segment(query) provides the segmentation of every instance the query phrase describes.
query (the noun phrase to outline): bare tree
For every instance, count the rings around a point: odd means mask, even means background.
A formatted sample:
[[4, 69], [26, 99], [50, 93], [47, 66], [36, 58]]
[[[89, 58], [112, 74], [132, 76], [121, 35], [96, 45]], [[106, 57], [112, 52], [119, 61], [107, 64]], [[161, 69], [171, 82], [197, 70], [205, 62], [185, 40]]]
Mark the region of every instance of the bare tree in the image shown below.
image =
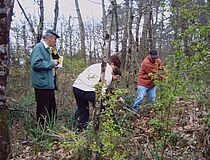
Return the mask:
[[32, 33], [34, 37], [36, 42], [35, 43], [41, 42], [40, 41], [42, 37], [43, 30], [44, 18], [44, 9], [43, 0], [39, 0], [39, 7], [40, 11], [39, 20], [37, 27], [37, 34], [36, 32], [33, 24], [30, 20], [21, 4], [19, 1], [20, 0], [17, 0], [19, 6], [24, 15], [24, 16], [26, 19], [30, 27]]
[[148, 22], [147, 26], [148, 24], [148, 44], [149, 48], [147, 49], [151, 49], [155, 48], [155, 45], [153, 39], [153, 12], [152, 5], [152, 1], [150, 1], [150, 3], [148, 7], [148, 12], [149, 16], [148, 19], [149, 17]]
[[93, 40], [94, 32], [93, 34], [94, 27], [94, 23], [95, 23], [93, 19], [92, 23], [92, 25], [90, 21], [90, 23], [86, 23], [86, 38], [87, 48], [89, 55], [89, 63], [92, 64], [96, 62], [93, 60], [93, 54], [92, 50], [93, 44]]
[[151, 29], [151, 18], [152, 18], [151, 14], [152, 8], [151, 9], [152, 5], [151, 3], [153, 2], [150, 0], [148, 0], [147, 3], [147, 5], [145, 11], [143, 15], [144, 20], [143, 24], [142, 33], [142, 37], [140, 39], [140, 44], [141, 48], [139, 49], [141, 49], [143, 54], [146, 55], [146, 54], [149, 49], [151, 45], [150, 45], [151, 43], [150, 38], [152, 38], [151, 35], [152, 32], [151, 31], [152, 27]]
[[132, 26], [133, 20], [132, 16], [133, 18], [132, 11], [132, 0], [129, 0], [128, 16], [128, 22], [127, 20], [128, 25], [127, 30], [127, 36], [128, 34], [127, 43], [126, 53], [125, 64], [125, 68], [129, 67], [128, 66], [129, 61], [131, 60], [132, 44], [132, 36], [133, 38], [132, 33]]
[[20, 44], [21, 38], [21, 33], [20, 26], [16, 25], [17, 26], [13, 28], [13, 31], [15, 31], [15, 37], [14, 35], [15, 41], [16, 52], [18, 56], [18, 60], [19, 59], [21, 48]]
[[60, 46], [59, 51], [60, 53], [64, 53], [63, 42], [64, 44], [64, 34], [63, 27], [64, 29], [63, 24], [63, 22], [61, 22], [60, 27]]
[[102, 10], [103, 16], [102, 17], [103, 31], [103, 37], [105, 37], [105, 32], [107, 23], [106, 14], [105, 5], [104, 0], [102, 0]]
[[116, 41], [116, 48], [115, 46], [116, 50], [116, 53], [118, 53], [119, 49], [119, 32], [118, 34], [119, 30], [118, 22], [117, 9], [117, 4], [116, 0], [114, 0], [114, 4], [115, 8], [114, 6], [114, 12], [115, 26]]
[[136, 25], [136, 37], [135, 35], [136, 39], [135, 38], [136, 41], [136, 51], [139, 52], [139, 36], [140, 24], [143, 12], [143, 1], [144, 0], [138, 2], [138, 15]]
[[10, 151], [10, 146], [8, 128], [8, 108], [6, 104], [6, 97], [5, 93], [6, 89], [7, 79], [9, 72], [8, 66], [9, 62], [9, 33], [12, 19], [14, 3], [14, 0], [1, 0], [0, 3], [0, 11], [1, 9], [0, 16], [0, 65], [0, 159], [2, 160], [6, 160]]
[[[210, 32], [208, 35], [207, 42], [208, 40], [207, 44], [208, 42], [208, 50], [210, 53]], [[207, 3], [208, 10], [210, 13], [210, 0], [208, 0]], [[208, 18], [208, 24], [210, 24], [210, 18]]]
[[102, 59], [106, 62], [110, 55], [111, 38], [112, 32], [113, 19], [114, 11], [116, 6], [115, 5], [114, 0], [110, 0], [110, 4], [111, 3], [109, 6], [106, 17], [107, 24], [106, 25], [104, 39], [103, 54], [104, 58]]
[[36, 41], [37, 43], [40, 42], [40, 41], [42, 37], [43, 30], [44, 18], [44, 7], [43, 0], [39, 0], [39, 10], [40, 8], [39, 22], [37, 28], [37, 37]]
[[54, 21], [53, 30], [56, 31], [58, 18], [59, 13], [59, 9], [58, 0], [55, 0], [55, 4], [54, 13], [55, 14]]
[[73, 46], [72, 48], [72, 34], [73, 30], [72, 32], [71, 20], [71, 16], [70, 15], [68, 23], [69, 35], [69, 46], [70, 44], [69, 48], [69, 52], [71, 56], [73, 55], [72, 50]]
[[26, 31], [26, 27], [24, 24], [22, 27], [23, 43], [23, 45], [24, 49], [23, 47], [24, 53], [24, 55], [27, 55], [27, 42]]
[[75, 0], [75, 5], [77, 13], [79, 23], [80, 33], [81, 47], [80, 45], [81, 49], [81, 53], [83, 57], [85, 62], [86, 62], [86, 56], [85, 47], [86, 49], [85, 44], [85, 32], [84, 25], [81, 14], [79, 6], [78, 0]]
[[128, 33], [128, 25], [127, 21], [128, 23], [129, 11], [129, 0], [125, 0], [124, 7], [125, 7], [124, 24], [123, 35], [122, 44], [121, 57], [122, 67], [124, 67], [125, 63], [126, 58], [125, 60], [125, 58], [127, 53], [126, 52], [127, 45]]
[[[56, 31], [58, 18], [59, 13], [59, 9], [58, 0], [55, 0], [55, 4], [54, 13], [54, 19], [53, 26], [53, 30]], [[62, 45], [63, 38], [62, 34], [61, 32], [61, 36], [60, 39]], [[54, 48], [56, 49], [56, 45]], [[60, 49], [62, 49], [61, 47]], [[61, 28], [62, 30], [62, 27]]]

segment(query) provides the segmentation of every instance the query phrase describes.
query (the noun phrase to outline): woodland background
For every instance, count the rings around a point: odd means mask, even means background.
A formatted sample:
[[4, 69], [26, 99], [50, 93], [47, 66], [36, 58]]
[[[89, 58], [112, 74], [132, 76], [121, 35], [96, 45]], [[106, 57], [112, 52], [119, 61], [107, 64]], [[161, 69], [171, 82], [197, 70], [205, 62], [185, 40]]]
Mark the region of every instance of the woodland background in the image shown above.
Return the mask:
[[[51, 27], [61, 35], [57, 48], [60, 54], [64, 56], [63, 68], [57, 69], [58, 79], [58, 90], [56, 94], [58, 113], [58, 120], [56, 125], [51, 125], [44, 130], [35, 124], [35, 102], [34, 93], [30, 83], [30, 53], [35, 44], [40, 41], [45, 29], [44, 0], [33, 1], [39, 5], [38, 16], [27, 13], [21, 4], [21, 0], [17, 0], [26, 20], [11, 26], [13, 11], [14, 0], [2, 0], [0, 4], [1, 10], [0, 15], [0, 51], [1, 55], [0, 78], [0, 159], [56, 159], [146, 159], [210, 159], [210, 110], [209, 106], [210, 80], [209, 60], [210, 54], [210, 0], [125, 0], [119, 5], [116, 0], [111, 0], [107, 7], [102, 0], [101, 1], [103, 17], [101, 21], [91, 20], [84, 20], [81, 15], [79, 4], [85, 1], [74, 0], [78, 17], [65, 19], [59, 17], [59, 0], [55, 0], [54, 17]], [[100, 62], [115, 53], [121, 57], [123, 75], [121, 81], [116, 84], [117, 88], [115, 94], [106, 102], [111, 106], [100, 118], [100, 130], [94, 131], [94, 108], [90, 109], [91, 121], [87, 131], [80, 134], [75, 134], [75, 125], [72, 117], [76, 106], [72, 93], [71, 86], [76, 77], [84, 68], [93, 63]], [[151, 105], [142, 105], [140, 115], [132, 113], [129, 108], [135, 99], [137, 76], [141, 63], [147, 54], [148, 49], [156, 48], [159, 52], [162, 59], [167, 68], [165, 73], [169, 79], [160, 82], [156, 81], [158, 92], [157, 102]], [[126, 101], [122, 103], [117, 101], [117, 96], [122, 96]], [[113, 120], [112, 110], [117, 121], [117, 125]], [[74, 25], [73, 21], [77, 21], [78, 25]], [[13, 40], [9, 44], [9, 37]]]

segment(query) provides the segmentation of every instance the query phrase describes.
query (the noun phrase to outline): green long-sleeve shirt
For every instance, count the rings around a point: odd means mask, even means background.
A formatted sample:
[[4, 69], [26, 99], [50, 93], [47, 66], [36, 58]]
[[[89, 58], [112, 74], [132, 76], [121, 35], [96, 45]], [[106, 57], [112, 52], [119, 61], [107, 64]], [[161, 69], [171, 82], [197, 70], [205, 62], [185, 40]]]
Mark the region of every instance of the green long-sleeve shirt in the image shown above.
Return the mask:
[[43, 43], [44, 42], [41, 42], [37, 44], [36, 45], [32, 51], [31, 58], [32, 79], [32, 87], [38, 89], [53, 89], [55, 88], [54, 81], [53, 72], [52, 70], [55, 65], [54, 64], [52, 60], [51, 62], [51, 57], [50, 53], [45, 47]]

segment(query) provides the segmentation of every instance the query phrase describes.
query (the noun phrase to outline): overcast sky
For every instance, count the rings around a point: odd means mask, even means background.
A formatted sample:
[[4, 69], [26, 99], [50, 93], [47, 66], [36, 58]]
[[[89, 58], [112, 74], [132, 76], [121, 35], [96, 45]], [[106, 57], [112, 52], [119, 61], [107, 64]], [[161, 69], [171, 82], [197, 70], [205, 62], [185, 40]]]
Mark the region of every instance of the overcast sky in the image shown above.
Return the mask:
[[[94, 16], [94, 19], [101, 20], [102, 18], [102, 11], [101, 0], [78, 0], [80, 7], [81, 14], [83, 18], [84, 22], [86, 18], [93, 18]], [[75, 0], [59, 0], [59, 17], [65, 16], [66, 21], [71, 14], [72, 17], [76, 17], [77, 16], [75, 6]], [[53, 20], [54, 16], [54, 6], [55, 0], [44, 0], [45, 23], [46, 27], [49, 25], [52, 25]], [[26, 13], [26, 14], [37, 15], [38, 15], [38, 8], [37, 3], [33, 2], [36, 0], [19, 0]], [[15, 0], [14, 13], [13, 22], [16, 23], [20, 21], [20, 19], [25, 20], [25, 19], [16, 1]], [[109, 0], [105, 0], [105, 4], [108, 6], [110, 4]], [[124, 1], [122, 0], [117, 0], [117, 3]]]

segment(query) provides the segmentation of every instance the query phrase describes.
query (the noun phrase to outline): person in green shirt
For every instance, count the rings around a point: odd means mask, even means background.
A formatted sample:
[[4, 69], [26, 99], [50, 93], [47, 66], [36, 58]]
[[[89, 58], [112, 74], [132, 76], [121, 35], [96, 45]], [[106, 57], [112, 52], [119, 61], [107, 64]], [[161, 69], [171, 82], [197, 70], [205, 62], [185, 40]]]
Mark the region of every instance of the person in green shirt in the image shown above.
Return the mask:
[[53, 70], [58, 63], [58, 60], [56, 60], [52, 59], [52, 56], [50, 50], [51, 47], [55, 47], [57, 38], [59, 38], [59, 35], [54, 31], [50, 29], [48, 29], [45, 33], [41, 42], [37, 43], [33, 49], [31, 55], [31, 61], [32, 87], [34, 88], [35, 92], [35, 96], [37, 104], [36, 112], [37, 122], [43, 125], [49, 122], [49, 120], [55, 118], [57, 112], [56, 105], [54, 90], [55, 90], [55, 86], [54, 79]]

